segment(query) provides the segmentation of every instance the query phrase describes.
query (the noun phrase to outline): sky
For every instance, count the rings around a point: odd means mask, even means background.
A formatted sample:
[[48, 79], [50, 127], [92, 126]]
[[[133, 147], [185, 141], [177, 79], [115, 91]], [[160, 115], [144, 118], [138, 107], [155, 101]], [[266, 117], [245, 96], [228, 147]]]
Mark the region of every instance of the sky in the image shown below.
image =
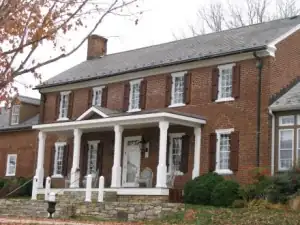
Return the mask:
[[[136, 26], [134, 21], [123, 17], [113, 16], [107, 17], [94, 33], [106, 37], [108, 40], [108, 54], [158, 44], [175, 40], [174, 33], [176, 37], [189, 36], [188, 25], [198, 23], [197, 10], [209, 1], [201, 0], [140, 0], [140, 8], [144, 11], [143, 15], [139, 18], [139, 22]], [[44, 81], [85, 60], [86, 60], [87, 46], [86, 42], [79, 50], [72, 55], [42, 68], [39, 72], [41, 73], [43, 82]], [[69, 45], [75, 44], [81, 40], [81, 34], [84, 35], [84, 32], [79, 30], [78, 33], [70, 33], [68, 37], [64, 40]], [[18, 85], [19, 93], [23, 95], [34, 97], [39, 97], [38, 91], [34, 91], [29, 88], [26, 88], [22, 85]], [[38, 81], [26, 75], [18, 78], [18, 80], [22, 83], [30, 84], [34, 86], [39, 83]], [[43, 59], [55, 53], [54, 49], [45, 47], [39, 54], [39, 58]], [[229, 0], [210, 0], [210, 2], [215, 1], [221, 1], [226, 2]], [[231, 0], [235, 1], [239, 0]]]

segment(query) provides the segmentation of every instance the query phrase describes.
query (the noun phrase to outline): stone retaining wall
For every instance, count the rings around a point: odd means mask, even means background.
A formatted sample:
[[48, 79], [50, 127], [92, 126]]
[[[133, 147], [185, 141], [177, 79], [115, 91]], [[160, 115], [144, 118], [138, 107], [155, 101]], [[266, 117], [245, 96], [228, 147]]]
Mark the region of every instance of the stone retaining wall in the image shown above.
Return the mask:
[[[184, 210], [184, 204], [164, 203], [141, 203], [119, 202], [92, 203], [76, 202], [66, 202], [62, 201], [57, 203], [55, 217], [60, 218], [69, 218], [72, 216], [91, 216], [103, 219], [111, 219], [134, 220], [155, 219], [166, 215]], [[41, 200], [35, 201], [20, 199], [14, 199], [10, 200], [0, 199], [0, 216], [12, 216], [39, 217], [43, 218], [47, 217], [47, 203]]]

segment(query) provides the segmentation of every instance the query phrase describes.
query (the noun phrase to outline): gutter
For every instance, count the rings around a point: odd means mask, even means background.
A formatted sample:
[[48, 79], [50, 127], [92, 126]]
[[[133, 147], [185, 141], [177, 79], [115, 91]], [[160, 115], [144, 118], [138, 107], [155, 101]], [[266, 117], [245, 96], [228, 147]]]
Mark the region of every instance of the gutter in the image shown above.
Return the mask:
[[271, 109], [269, 107], [269, 115], [272, 116], [272, 125], [271, 142], [271, 175], [273, 176], [275, 172], [275, 116]]
[[269, 48], [267, 45], [263, 45], [265, 46], [256, 47], [240, 50], [232, 51], [230, 52], [213, 54], [206, 56], [202, 56], [197, 58], [187, 59], [179, 61], [175, 61], [173, 62], [156, 65], [151, 65], [140, 68], [133, 69], [121, 72], [117, 72], [112, 74], [105, 75], [101, 77], [96, 77], [98, 76], [86, 78], [72, 81], [68, 81], [61, 83], [47, 84], [43, 85], [39, 85], [33, 88], [33, 90], [38, 90], [44, 88], [52, 87], [55, 86], [59, 86], [87, 81], [104, 78], [111, 77], [128, 73], [135, 72], [143, 71], [145, 70], [159, 68], [167, 66], [178, 65], [191, 62], [210, 59], [227, 56], [251, 52], [266, 50]]
[[33, 129], [32, 129], [32, 125], [28, 126], [20, 127], [8, 127], [4, 129], [1, 129], [0, 127], [0, 133], [13, 132], [18, 131], [31, 130], [35, 130]]
[[262, 76], [263, 62], [261, 57], [257, 56], [257, 52], [254, 52], [253, 54], [257, 61], [256, 62], [256, 68], [258, 69], [257, 80], [258, 78], [257, 95], [257, 108], [256, 115], [257, 119], [256, 124], [256, 166], [259, 167], [260, 165], [260, 142], [261, 124], [261, 114], [260, 116], [261, 110], [261, 102]]

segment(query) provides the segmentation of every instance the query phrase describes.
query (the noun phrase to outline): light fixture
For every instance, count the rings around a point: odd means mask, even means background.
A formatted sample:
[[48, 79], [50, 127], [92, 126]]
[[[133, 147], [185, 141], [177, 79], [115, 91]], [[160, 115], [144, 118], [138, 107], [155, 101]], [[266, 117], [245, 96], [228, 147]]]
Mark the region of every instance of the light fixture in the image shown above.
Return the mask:
[[141, 151], [141, 152], [145, 152], [146, 148], [146, 146], [147, 142], [145, 140], [143, 136], [142, 137], [142, 138], [140, 142], [139, 143], [139, 147]]

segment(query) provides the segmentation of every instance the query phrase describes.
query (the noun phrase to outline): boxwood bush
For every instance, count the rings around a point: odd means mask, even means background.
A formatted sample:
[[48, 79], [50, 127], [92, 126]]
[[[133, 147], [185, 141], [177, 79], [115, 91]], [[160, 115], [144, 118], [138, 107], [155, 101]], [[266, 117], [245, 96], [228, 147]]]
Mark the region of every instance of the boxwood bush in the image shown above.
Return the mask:
[[226, 207], [231, 206], [233, 202], [239, 198], [239, 190], [240, 186], [236, 181], [230, 180], [225, 180], [225, 181], [218, 183], [213, 190], [211, 194], [211, 204], [215, 206], [222, 206]]
[[184, 199], [185, 203], [192, 204], [198, 204], [207, 205], [211, 204], [211, 194], [215, 187], [215, 186], [224, 181], [223, 177], [215, 173], [208, 173], [187, 182], [184, 188]]

